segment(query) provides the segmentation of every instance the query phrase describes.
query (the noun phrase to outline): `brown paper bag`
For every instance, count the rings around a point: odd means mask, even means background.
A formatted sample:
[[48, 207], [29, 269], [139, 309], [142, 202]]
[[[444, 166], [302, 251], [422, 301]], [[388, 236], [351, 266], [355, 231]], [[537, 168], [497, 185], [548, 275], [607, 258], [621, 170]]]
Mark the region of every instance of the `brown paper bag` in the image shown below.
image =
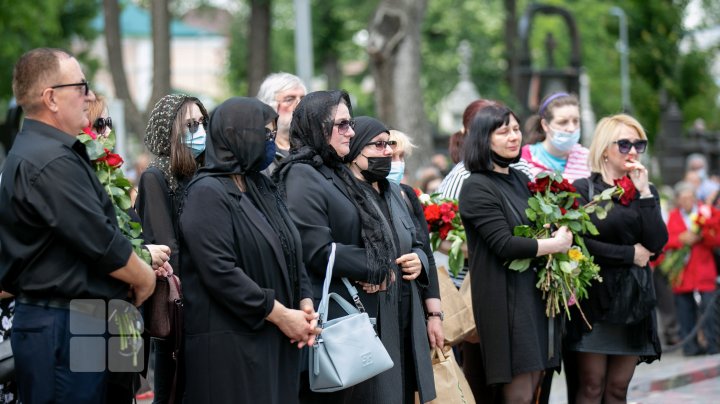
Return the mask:
[[473, 320], [473, 327], [471, 331], [465, 336], [464, 340], [468, 342], [475, 343], [479, 343], [480, 339], [475, 326], [474, 319], [474, 315], [472, 309], [472, 299], [470, 282], [470, 273], [468, 272], [465, 277], [461, 286], [459, 292], [464, 302], [470, 311], [470, 315]]
[[475, 328], [474, 317], [470, 306], [463, 298], [451, 279], [445, 267], [441, 266], [437, 270], [443, 312], [445, 313], [443, 324], [443, 331], [445, 338], [445, 344], [449, 346], [455, 345], [463, 341], [467, 335], [471, 334]]
[[435, 383], [436, 399], [430, 402], [433, 404], [474, 404], [476, 403], [470, 387], [466, 379], [462, 370], [459, 366], [450, 347], [447, 346], [443, 349], [435, 348], [431, 353], [432, 364]]

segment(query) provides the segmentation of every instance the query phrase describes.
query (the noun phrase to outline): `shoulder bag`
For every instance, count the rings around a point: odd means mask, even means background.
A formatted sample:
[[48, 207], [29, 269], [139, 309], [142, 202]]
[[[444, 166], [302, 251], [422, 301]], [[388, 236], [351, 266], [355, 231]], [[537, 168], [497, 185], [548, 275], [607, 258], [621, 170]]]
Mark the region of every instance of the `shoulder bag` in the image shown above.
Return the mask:
[[[345, 277], [343, 281], [356, 303], [355, 307], [337, 294], [328, 293], [334, 264], [336, 245], [332, 243], [323, 286], [323, 293], [318, 309], [322, 331], [310, 349], [309, 362], [309, 381], [311, 390], [315, 392], [333, 392], [347, 388], [369, 379], [393, 367], [393, 362], [377, 334], [368, 315], [362, 308], [357, 291]], [[348, 315], [328, 321], [328, 306], [331, 299], [338, 303]]]

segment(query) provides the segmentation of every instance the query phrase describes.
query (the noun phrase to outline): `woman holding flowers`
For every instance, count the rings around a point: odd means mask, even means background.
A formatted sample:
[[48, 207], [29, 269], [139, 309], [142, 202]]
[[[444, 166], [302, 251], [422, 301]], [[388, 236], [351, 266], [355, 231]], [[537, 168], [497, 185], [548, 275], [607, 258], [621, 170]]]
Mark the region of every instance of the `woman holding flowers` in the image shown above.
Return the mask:
[[[687, 337], [695, 326], [699, 317], [707, 310], [708, 303], [716, 289], [716, 269], [713, 249], [720, 246], [720, 211], [712, 206], [697, 202], [695, 186], [688, 182], [679, 182], [675, 187], [677, 207], [669, 213], [667, 226], [669, 237], [663, 262], [659, 265], [659, 269], [667, 272], [675, 295], [675, 303], [682, 338]], [[712, 354], [718, 353], [718, 334], [716, 326], [717, 319], [712, 316], [704, 321], [703, 331], [707, 343], [707, 353]], [[686, 356], [700, 355], [703, 351], [696, 337], [683, 345], [683, 351]], [[699, 307], [695, 300], [695, 291], [701, 296]]]
[[531, 403], [544, 369], [558, 367], [560, 360], [560, 336], [559, 317], [548, 321], [541, 292], [536, 288], [537, 274], [531, 270], [521, 272], [508, 269], [511, 260], [567, 252], [572, 242], [572, 235], [566, 227], [559, 228], [551, 238], [539, 239], [513, 236], [513, 227], [529, 223], [524, 214], [531, 194], [527, 185], [529, 178], [521, 172], [509, 166], [519, 160], [522, 135], [516, 115], [505, 106], [493, 105], [479, 110], [473, 119], [465, 144], [464, 162], [467, 170], [471, 172], [460, 193], [460, 211], [467, 236], [470, 265], [473, 308], [483, 354], [487, 385], [500, 385], [502, 397], [506, 403]]
[[[648, 171], [639, 160], [639, 155], [645, 151], [648, 143], [646, 135], [640, 123], [630, 115], [620, 114], [601, 119], [596, 128], [590, 148], [589, 161], [593, 174], [588, 178], [575, 181], [576, 189], [586, 201], [609, 188], [622, 187], [624, 193], [604, 220], [592, 219], [599, 232], [596, 236], [588, 235], [585, 240], [588, 250], [600, 267], [601, 283], [595, 283], [588, 291], [589, 301], [582, 306], [592, 327], [591, 331], [575, 314], [571, 324], [569, 349], [578, 353], [579, 379], [578, 403], [626, 402], [627, 389], [638, 361], [652, 362], [660, 356], [660, 347], [653, 310], [654, 293], [648, 261], [661, 251], [668, 239], [668, 233], [661, 216], [658, 193], [648, 180]], [[622, 298], [629, 295], [626, 287], [635, 285], [642, 291], [633, 298]], [[635, 315], [633, 307], [651, 307]]]

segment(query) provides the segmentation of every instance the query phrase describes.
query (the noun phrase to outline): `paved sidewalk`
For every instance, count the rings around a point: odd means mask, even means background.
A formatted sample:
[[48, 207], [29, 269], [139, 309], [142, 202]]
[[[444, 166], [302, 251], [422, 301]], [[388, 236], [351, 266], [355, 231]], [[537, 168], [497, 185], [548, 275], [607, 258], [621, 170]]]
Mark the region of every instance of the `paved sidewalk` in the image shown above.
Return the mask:
[[[720, 377], [720, 354], [711, 356], [685, 357], [679, 352], [662, 354], [662, 359], [651, 364], [641, 364], [637, 367], [629, 388], [628, 397], [628, 402], [636, 402], [640, 399], [646, 399], [651, 396], [658, 397], [657, 393], [676, 389], [693, 384], [708, 381]], [[550, 404], [567, 404], [567, 397], [564, 374], [554, 376], [550, 399]], [[651, 401], [641, 400], [646, 403]]]

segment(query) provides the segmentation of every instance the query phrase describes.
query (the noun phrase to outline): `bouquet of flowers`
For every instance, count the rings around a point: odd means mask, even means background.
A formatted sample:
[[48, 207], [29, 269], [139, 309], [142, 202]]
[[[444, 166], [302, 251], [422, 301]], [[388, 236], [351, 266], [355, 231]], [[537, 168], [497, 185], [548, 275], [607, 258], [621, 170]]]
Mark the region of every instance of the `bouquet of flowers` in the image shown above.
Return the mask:
[[[108, 137], [99, 136], [87, 128], [77, 137], [86, 147], [87, 152], [99, 180], [105, 189], [113, 204], [118, 224], [122, 234], [131, 242], [134, 251], [138, 256], [149, 264], [151, 263], [151, 256], [148, 250], [142, 248], [143, 240], [139, 237], [142, 230], [140, 223], [133, 222], [127, 212], [131, 207], [130, 192], [132, 188], [132, 183], [124, 177], [121, 167], [124, 162], [121, 156], [112, 152], [115, 144], [115, 137], [112, 131]], [[141, 343], [141, 331], [143, 327], [140, 322], [136, 320], [136, 312], [130, 313], [124, 312], [113, 316], [120, 335], [120, 347], [121, 353], [131, 346], [135, 347]], [[139, 350], [133, 348], [133, 366], [137, 366], [137, 357]]]
[[448, 266], [453, 275], [457, 276], [464, 263], [464, 254], [462, 247], [466, 240], [465, 230], [459, 215], [459, 209], [457, 200], [445, 198], [441, 198], [440, 194], [436, 193], [431, 195], [423, 194], [416, 188], [416, 192], [420, 201], [423, 205], [424, 216], [428, 224], [428, 230], [430, 234], [430, 242], [433, 250], [437, 250], [443, 240], [451, 241], [451, 245], [448, 257]]
[[133, 222], [127, 212], [131, 207], [130, 192], [132, 188], [132, 184], [124, 175], [120, 168], [124, 162], [121, 156], [112, 152], [115, 142], [114, 131], [107, 137], [98, 136], [87, 128], [84, 134], [77, 137], [86, 147], [87, 152], [100, 182], [104, 187], [114, 206], [118, 224], [122, 234], [131, 242], [134, 251], [149, 264], [151, 263], [150, 253], [142, 247], [143, 241], [139, 237], [142, 230], [140, 223]]
[[577, 198], [580, 196], [572, 185], [558, 173], [540, 173], [534, 182], [527, 183], [533, 195], [528, 201], [528, 208], [524, 211], [533, 224], [514, 227], [514, 235], [538, 239], [549, 238], [554, 230], [562, 226], [567, 226], [574, 234], [573, 245], [566, 254], [558, 253], [535, 258], [515, 259], [509, 265], [510, 269], [522, 272], [528, 269], [534, 261], [538, 269], [538, 280], [536, 287], [541, 290], [546, 301], [546, 316], [553, 317], [559, 313], [561, 304], [570, 318], [569, 306], [576, 303], [586, 323], [579, 301], [587, 297], [587, 288], [592, 280], [603, 281], [599, 274], [599, 267], [588, 252], [582, 236], [587, 233], [597, 236], [598, 232], [589, 215], [594, 214], [600, 219], [604, 219], [612, 205], [611, 197], [622, 195], [622, 187], [608, 188], [584, 206], [580, 206]]
[[[680, 284], [681, 280], [681, 275], [689, 259], [690, 255], [691, 246], [685, 245], [679, 249], [673, 249], [665, 251], [663, 261], [660, 263], [659, 268], [663, 274], [667, 276], [672, 286], [676, 286]], [[712, 209], [706, 205], [702, 205], [698, 210], [689, 216], [691, 223], [689, 231], [708, 239], [715, 238], [720, 231], [720, 215], [713, 215]]]

